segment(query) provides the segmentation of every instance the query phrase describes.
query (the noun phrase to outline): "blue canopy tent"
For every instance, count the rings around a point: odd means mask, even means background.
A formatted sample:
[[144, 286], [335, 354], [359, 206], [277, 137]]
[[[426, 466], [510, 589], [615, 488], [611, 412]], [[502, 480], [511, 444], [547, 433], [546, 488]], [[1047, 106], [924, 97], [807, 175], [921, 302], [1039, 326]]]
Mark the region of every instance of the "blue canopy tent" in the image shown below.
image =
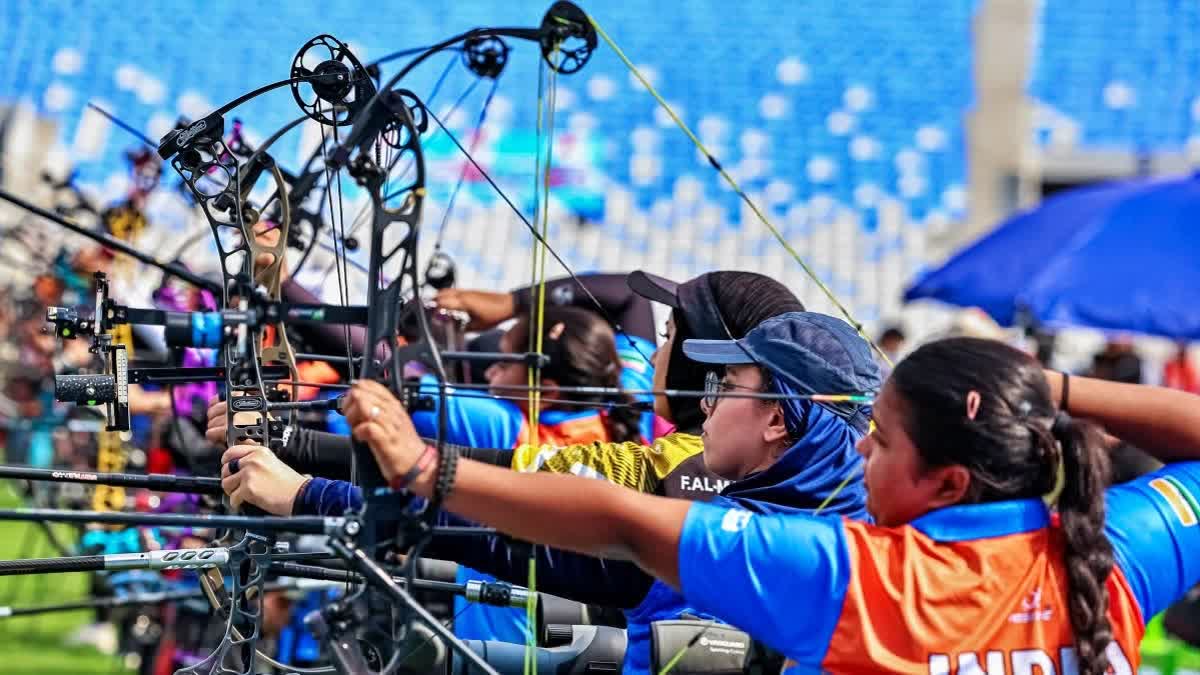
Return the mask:
[[1003, 325], [1013, 325], [1022, 309], [1038, 322], [1049, 327], [1081, 326], [1113, 331], [1128, 331], [1179, 339], [1200, 340], [1200, 175], [1165, 179], [1142, 179], [1101, 184], [1054, 195], [1038, 206], [1011, 217], [982, 239], [956, 254], [941, 267], [925, 273], [904, 293], [905, 302], [927, 297], [960, 306], [978, 306]]

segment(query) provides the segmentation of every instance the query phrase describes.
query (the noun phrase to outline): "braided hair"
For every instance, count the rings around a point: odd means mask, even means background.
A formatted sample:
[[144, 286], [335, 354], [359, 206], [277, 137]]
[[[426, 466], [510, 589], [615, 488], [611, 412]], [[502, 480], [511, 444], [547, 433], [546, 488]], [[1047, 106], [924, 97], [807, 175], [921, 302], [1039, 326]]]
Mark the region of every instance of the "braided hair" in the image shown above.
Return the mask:
[[[1028, 498], [1042, 498], [1060, 488], [1055, 501], [1063, 535], [1070, 621], [1075, 639], [1081, 675], [1105, 674], [1109, 664], [1105, 652], [1114, 635], [1108, 618], [1109, 598], [1106, 583], [1114, 564], [1113, 549], [1105, 534], [1105, 489], [1109, 482], [1110, 463], [1097, 426], [1056, 410], [1041, 366], [1030, 356], [999, 341], [962, 337], [931, 342], [917, 349], [894, 369], [890, 382], [905, 404], [903, 427], [914, 442], [926, 467], [961, 465], [970, 471], [970, 485], [961, 503], [982, 503]], [[977, 407], [973, 414], [963, 414], [973, 403]]]

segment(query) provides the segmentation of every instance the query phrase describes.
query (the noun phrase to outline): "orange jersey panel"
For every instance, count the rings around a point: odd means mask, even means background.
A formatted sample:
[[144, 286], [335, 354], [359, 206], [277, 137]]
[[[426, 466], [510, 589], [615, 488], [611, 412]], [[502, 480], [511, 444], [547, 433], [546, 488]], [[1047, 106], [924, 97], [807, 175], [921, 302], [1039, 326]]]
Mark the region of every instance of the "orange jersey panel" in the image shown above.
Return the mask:
[[[847, 520], [844, 531], [853, 571], [839, 620], [822, 666], [833, 673], [865, 672], [863, 662], [874, 664], [876, 672], [949, 674], [1054, 673], [1074, 672], [1074, 646], [1067, 604], [1067, 577], [1062, 561], [1063, 537], [1056, 527], [991, 538], [951, 542], [936, 542], [915, 528], [882, 529]], [[1136, 673], [1143, 623], [1137, 603], [1120, 570], [1115, 568], [1107, 583], [1115, 642], [1108, 652], [1115, 673]]]

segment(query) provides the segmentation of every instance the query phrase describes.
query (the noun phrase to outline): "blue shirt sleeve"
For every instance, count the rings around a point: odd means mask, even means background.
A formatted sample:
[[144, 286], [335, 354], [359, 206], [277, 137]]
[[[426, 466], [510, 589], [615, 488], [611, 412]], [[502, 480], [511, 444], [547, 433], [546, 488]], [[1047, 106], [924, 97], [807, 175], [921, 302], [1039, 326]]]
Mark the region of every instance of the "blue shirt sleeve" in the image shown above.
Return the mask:
[[295, 498], [292, 515], [341, 516], [347, 512], [361, 508], [363, 500], [361, 490], [349, 482], [318, 477], [313, 477]]
[[[651, 342], [638, 337], [618, 333], [616, 340], [618, 354], [622, 367], [619, 383], [622, 389], [628, 391], [652, 391], [654, 373], [652, 365], [648, 359], [656, 348]], [[642, 413], [639, 428], [642, 437], [648, 441], [654, 439], [654, 412], [648, 411]], [[653, 395], [649, 394], [632, 395], [635, 400], [646, 402], [653, 402]]]
[[[704, 503], [692, 504], [683, 528], [679, 548], [679, 565], [683, 596], [697, 609], [711, 614], [739, 628], [800, 663], [820, 664], [840, 618], [842, 603], [850, 580], [851, 564], [840, 517], [791, 514], [766, 515]], [[803, 598], [822, 599], [797, 607], [797, 601]]]
[[1184, 596], [1188, 589], [1200, 582], [1200, 518], [1200, 462], [1183, 462], [1169, 465], [1153, 473], [1111, 488], [1106, 493], [1107, 508], [1106, 533], [1113, 546], [1117, 564], [1124, 574], [1142, 611], [1143, 620], [1147, 621]]
[[[460, 390], [446, 397], [446, 409], [447, 417], [445, 441], [469, 447], [510, 449], [516, 446], [525, 416], [517, 406], [508, 401], [493, 398], [483, 391], [471, 390]], [[431, 396], [434, 403], [434, 410], [416, 412], [411, 415], [414, 425], [419, 434], [426, 438], [435, 438], [438, 430], [438, 412], [437, 379], [431, 375], [424, 375], [420, 382], [420, 392]]]

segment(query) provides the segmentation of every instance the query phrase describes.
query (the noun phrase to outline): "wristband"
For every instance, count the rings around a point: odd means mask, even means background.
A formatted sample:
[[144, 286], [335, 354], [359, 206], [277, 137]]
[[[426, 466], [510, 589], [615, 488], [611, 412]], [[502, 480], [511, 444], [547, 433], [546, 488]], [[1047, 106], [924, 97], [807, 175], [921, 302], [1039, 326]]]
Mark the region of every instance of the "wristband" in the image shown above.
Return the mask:
[[427, 461], [429, 457], [437, 455], [436, 450], [433, 445], [426, 444], [425, 448], [422, 454], [407, 472], [401, 475], [398, 475], [389, 482], [389, 487], [394, 491], [399, 491], [404, 489], [415, 480], [427, 467]]
[[1061, 372], [1062, 379], [1059, 406], [1058, 407], [1061, 412], [1068, 412], [1069, 392], [1069, 386], [1070, 376], [1065, 372]]

